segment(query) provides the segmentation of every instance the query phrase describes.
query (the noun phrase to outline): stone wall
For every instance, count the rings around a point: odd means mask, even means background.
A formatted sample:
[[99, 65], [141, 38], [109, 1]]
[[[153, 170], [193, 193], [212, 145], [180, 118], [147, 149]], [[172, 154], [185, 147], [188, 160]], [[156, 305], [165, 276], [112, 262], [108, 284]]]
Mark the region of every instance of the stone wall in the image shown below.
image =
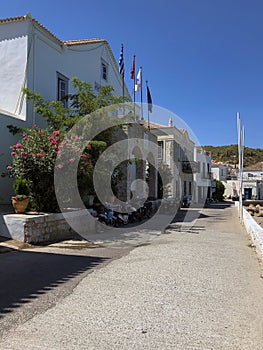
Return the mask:
[[[71, 228], [61, 213], [55, 214], [51, 213], [51, 214], [34, 215], [12, 214], [2, 215], [0, 223], [0, 235], [9, 238], [33, 244], [52, 242], [63, 240], [75, 236], [76, 232]], [[72, 212], [73, 219], [77, 221], [80, 226], [83, 221], [83, 227], [90, 232], [95, 231], [95, 224], [94, 220], [89, 220], [89, 227], [87, 227], [87, 210], [79, 210], [81, 211]]]

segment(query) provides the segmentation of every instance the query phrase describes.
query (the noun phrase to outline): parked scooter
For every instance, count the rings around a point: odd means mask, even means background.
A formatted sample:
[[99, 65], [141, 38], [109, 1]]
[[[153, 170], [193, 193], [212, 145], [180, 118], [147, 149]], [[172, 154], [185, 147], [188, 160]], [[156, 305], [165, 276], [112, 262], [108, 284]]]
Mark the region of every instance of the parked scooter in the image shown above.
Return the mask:
[[189, 208], [191, 203], [191, 197], [189, 196], [184, 196], [182, 202], [182, 207], [185, 208]]
[[98, 213], [97, 216], [98, 216], [98, 220], [103, 223], [107, 225], [114, 226], [115, 226], [116, 220], [116, 216], [115, 218], [114, 213], [112, 209], [105, 207], [103, 211]]
[[117, 227], [140, 221], [146, 218], [151, 218], [153, 210], [152, 207], [152, 202], [146, 201], [142, 204], [139, 202], [127, 202], [123, 205], [114, 204], [107, 202], [104, 205], [101, 203], [95, 205], [93, 210], [99, 222], [101, 222], [106, 225], [115, 226]]
[[115, 226], [125, 225], [129, 223], [129, 219], [128, 214], [124, 213], [122, 209], [121, 210], [121, 206], [117, 204], [117, 205], [110, 203], [106, 203], [106, 206], [107, 208], [112, 210], [113, 212], [113, 217], [115, 222]]

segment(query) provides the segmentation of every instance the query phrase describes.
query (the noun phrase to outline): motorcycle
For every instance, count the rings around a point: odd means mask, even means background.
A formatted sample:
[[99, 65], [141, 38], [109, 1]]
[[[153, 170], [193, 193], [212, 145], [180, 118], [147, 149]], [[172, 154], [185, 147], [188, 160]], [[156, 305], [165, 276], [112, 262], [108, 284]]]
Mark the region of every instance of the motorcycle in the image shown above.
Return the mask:
[[182, 202], [182, 207], [185, 208], [189, 208], [191, 203], [191, 197], [189, 196], [184, 196]]

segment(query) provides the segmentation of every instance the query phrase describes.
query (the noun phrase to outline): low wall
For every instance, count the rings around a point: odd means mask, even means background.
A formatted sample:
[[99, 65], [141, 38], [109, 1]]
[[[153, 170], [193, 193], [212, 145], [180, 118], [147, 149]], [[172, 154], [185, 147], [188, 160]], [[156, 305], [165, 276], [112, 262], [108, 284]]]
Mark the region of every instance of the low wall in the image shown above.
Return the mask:
[[[54, 214], [53, 212], [49, 214], [40, 214], [36, 215], [20, 214], [11, 214], [1, 215], [0, 220], [0, 235], [8, 238], [17, 240], [32, 244], [51, 242], [67, 239], [77, 234], [72, 229], [61, 213]], [[77, 221], [80, 226], [82, 221], [86, 229], [90, 231], [95, 230], [95, 224], [94, 220], [89, 220], [89, 227], [87, 227], [87, 211], [83, 209], [84, 210], [78, 210], [68, 213], [73, 219]]]
[[[257, 252], [261, 259], [263, 259], [263, 228], [259, 225], [257, 223], [253, 218], [247, 211], [247, 210], [243, 208], [243, 222], [246, 229], [246, 230], [250, 236], [252, 241], [255, 246]], [[234, 203], [239, 210], [239, 202]]]

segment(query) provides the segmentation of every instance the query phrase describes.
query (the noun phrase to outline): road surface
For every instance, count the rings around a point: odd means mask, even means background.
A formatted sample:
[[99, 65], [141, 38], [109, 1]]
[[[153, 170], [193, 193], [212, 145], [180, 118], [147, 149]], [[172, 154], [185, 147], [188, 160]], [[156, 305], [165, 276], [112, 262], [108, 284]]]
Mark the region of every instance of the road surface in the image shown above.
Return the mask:
[[[172, 223], [163, 234], [151, 241], [133, 249], [127, 246], [109, 247], [113, 260], [108, 256], [110, 263], [100, 261], [107, 258], [106, 250], [92, 250], [93, 257], [88, 257], [88, 249], [79, 251], [79, 255], [66, 252], [53, 254], [43, 248], [16, 254], [35, 254], [43, 257], [39, 266], [39, 277], [34, 270], [34, 288], [30, 287], [30, 275], [26, 277], [28, 281], [12, 300], [12, 293], [2, 305], [3, 310], [8, 310], [0, 320], [0, 327], [4, 329], [0, 343], [0, 349], [6, 350], [35, 349], [67, 350], [78, 349], [176, 349], [180, 350], [195, 349], [231, 350], [246, 349], [263, 350], [263, 290], [262, 267], [254, 251], [250, 246], [248, 235], [240, 225], [235, 206], [216, 205], [210, 208], [191, 210], [200, 212], [200, 216], [193, 226], [190, 218], [183, 222], [183, 210], [176, 222]], [[7, 258], [13, 253], [0, 256]], [[41, 278], [43, 271], [47, 277]], [[94, 265], [103, 267], [93, 269]], [[16, 288], [14, 280], [12, 288]], [[23, 300], [29, 301], [23, 305]]]

